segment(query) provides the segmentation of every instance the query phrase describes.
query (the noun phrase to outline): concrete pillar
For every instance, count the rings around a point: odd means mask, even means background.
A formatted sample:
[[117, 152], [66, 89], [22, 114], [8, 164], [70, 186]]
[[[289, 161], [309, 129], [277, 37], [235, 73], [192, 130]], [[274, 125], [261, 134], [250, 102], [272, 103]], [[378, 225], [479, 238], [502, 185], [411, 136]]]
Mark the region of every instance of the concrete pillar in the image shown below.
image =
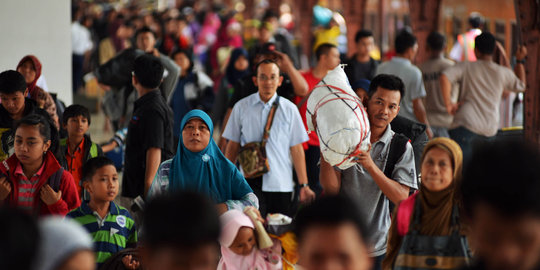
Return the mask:
[[42, 64], [42, 74], [45, 78], [50, 91], [55, 93], [68, 105], [72, 103], [72, 85], [71, 80], [72, 76], [71, 43], [71, 1], [45, 1], [23, 0], [2, 0], [0, 11], [0, 32], [4, 37], [0, 43], [0, 49], [3, 53], [0, 59], [0, 71], [15, 69], [20, 59], [27, 54], [34, 54]]

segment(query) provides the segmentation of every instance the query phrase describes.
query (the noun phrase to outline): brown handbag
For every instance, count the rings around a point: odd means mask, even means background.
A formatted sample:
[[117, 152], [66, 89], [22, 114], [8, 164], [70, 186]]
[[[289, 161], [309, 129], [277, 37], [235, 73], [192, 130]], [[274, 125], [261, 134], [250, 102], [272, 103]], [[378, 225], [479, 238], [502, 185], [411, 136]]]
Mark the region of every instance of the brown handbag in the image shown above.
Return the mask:
[[260, 142], [252, 142], [246, 144], [240, 149], [238, 159], [244, 173], [244, 178], [255, 178], [261, 176], [266, 173], [270, 170], [268, 161], [267, 159], [265, 146], [267, 142], [269, 137], [270, 131], [277, 109], [279, 100], [279, 95], [272, 105], [272, 106], [268, 115], [267, 121], [264, 129], [262, 141]]

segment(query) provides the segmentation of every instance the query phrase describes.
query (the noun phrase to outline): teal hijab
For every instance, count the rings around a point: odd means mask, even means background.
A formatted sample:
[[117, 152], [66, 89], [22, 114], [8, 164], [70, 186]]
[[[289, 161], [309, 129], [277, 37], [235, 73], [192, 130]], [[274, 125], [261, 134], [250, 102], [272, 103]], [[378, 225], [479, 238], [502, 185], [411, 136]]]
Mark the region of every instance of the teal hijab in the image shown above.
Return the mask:
[[178, 146], [176, 154], [173, 159], [169, 175], [170, 180], [169, 187], [170, 191], [183, 190], [189, 190], [204, 194], [210, 198], [216, 203], [223, 203], [228, 200], [239, 200], [247, 194], [253, 192], [240, 172], [221, 152], [215, 142], [211, 137], [206, 148], [199, 152], [193, 152], [187, 149], [183, 143], [182, 131], [189, 120], [195, 118], [199, 118], [207, 125], [210, 132], [210, 137], [213, 133], [213, 124], [209, 116], [204, 112], [200, 110], [191, 110], [182, 119]]

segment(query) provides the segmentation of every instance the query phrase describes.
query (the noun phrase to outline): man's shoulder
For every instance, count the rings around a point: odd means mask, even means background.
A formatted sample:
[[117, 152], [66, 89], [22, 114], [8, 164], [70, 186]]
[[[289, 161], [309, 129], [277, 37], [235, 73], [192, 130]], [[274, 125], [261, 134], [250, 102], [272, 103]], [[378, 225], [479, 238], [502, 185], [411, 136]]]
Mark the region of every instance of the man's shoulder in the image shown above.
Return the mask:
[[279, 96], [279, 106], [283, 107], [284, 109], [289, 110], [293, 109], [298, 110], [297, 106], [292, 102], [286, 98]]
[[249, 109], [250, 105], [255, 101], [252, 99], [255, 99], [258, 92], [254, 93], [244, 97], [237, 101], [235, 105], [234, 104], [234, 109], [237, 110], [241, 109], [242, 110]]

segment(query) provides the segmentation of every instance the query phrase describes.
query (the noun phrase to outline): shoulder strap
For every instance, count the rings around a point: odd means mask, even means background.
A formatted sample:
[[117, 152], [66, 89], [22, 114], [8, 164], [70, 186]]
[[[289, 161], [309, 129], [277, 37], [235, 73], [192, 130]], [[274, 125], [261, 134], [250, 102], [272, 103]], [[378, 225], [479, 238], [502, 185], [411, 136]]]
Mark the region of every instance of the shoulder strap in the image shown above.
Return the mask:
[[384, 171], [384, 173], [387, 177], [391, 179], [392, 173], [398, 160], [401, 158], [405, 151], [407, 142], [409, 142], [409, 138], [399, 133], [395, 133], [391, 141], [387, 159]]
[[98, 156], [98, 152], [97, 145], [94, 143], [92, 143], [90, 149], [90, 157], [93, 158]]
[[279, 96], [277, 96], [275, 101], [273, 103], [269, 113], [268, 116], [263, 135], [262, 144], [263, 148], [264, 147], [269, 137], [270, 129], [272, 125], [277, 109], [277, 108], [279, 105]]
[[298, 108], [301, 108], [308, 99], [313, 91], [315, 89], [311, 89], [313, 90], [309, 92], [297, 105]]
[[59, 169], [53, 174], [49, 177], [48, 182], [48, 183], [55, 192], [58, 192], [60, 189], [61, 180], [64, 170], [62, 167]]
[[411, 217], [413, 213], [416, 199], [418, 192], [411, 196], [407, 199], [402, 201], [399, 205], [396, 214], [396, 220], [398, 235], [400, 236], [404, 236], [408, 233], [410, 225]]

